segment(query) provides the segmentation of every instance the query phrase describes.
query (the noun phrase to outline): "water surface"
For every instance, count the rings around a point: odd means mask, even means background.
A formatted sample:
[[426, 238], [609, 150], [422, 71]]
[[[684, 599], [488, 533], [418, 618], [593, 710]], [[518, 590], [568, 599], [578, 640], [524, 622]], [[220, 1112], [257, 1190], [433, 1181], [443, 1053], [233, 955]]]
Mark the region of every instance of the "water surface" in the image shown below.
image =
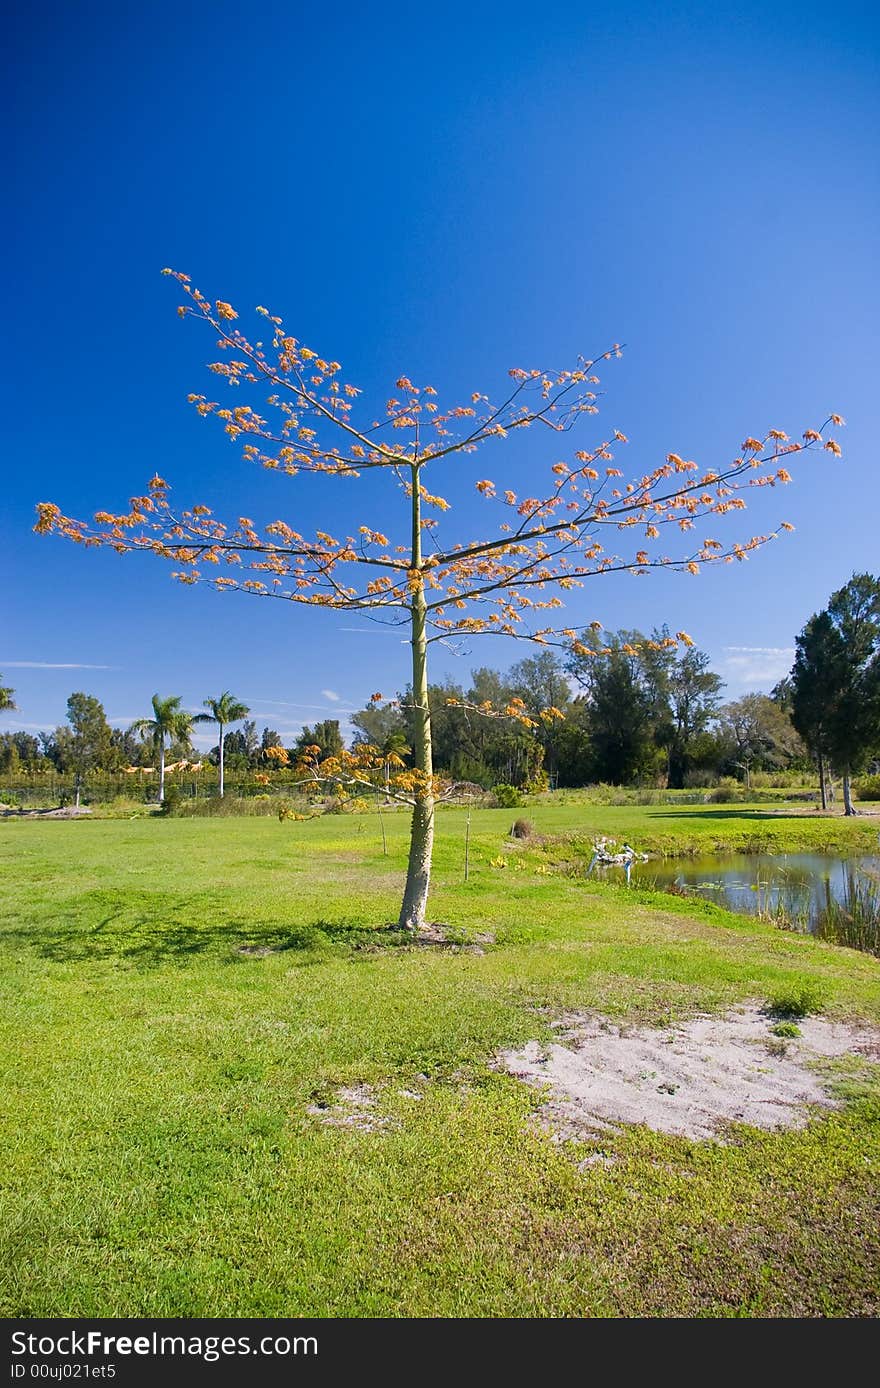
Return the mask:
[[[633, 863], [631, 884], [692, 893], [731, 910], [775, 918], [781, 923], [877, 953], [880, 943], [880, 855], [845, 857], [832, 854], [806, 853], [781, 855], [724, 853]], [[593, 872], [608, 880], [619, 880], [625, 875], [622, 867], [595, 867]]]

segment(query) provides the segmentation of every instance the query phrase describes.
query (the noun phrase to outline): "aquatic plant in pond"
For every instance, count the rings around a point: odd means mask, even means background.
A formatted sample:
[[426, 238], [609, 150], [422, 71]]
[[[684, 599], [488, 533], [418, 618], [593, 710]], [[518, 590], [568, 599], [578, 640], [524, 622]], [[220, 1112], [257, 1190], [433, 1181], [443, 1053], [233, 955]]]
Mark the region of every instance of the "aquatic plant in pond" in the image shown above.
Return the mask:
[[865, 874], [860, 876], [854, 875], [848, 882], [846, 896], [842, 902], [830, 896], [827, 904], [814, 926], [814, 933], [822, 938], [880, 956], [880, 880], [873, 876]]

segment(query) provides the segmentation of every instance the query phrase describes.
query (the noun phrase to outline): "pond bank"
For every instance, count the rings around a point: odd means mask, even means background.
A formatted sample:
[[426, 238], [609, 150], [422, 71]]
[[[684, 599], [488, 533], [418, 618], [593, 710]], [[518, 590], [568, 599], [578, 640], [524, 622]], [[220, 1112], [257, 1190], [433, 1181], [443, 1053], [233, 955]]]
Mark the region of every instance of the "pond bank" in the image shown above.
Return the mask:
[[695, 857], [712, 853], [766, 854], [771, 855], [802, 853], [865, 855], [880, 851], [880, 809], [872, 806], [854, 817], [760, 807], [673, 806], [617, 807], [583, 805], [576, 824], [570, 823], [555, 833], [552, 818], [535, 812], [535, 829], [547, 854], [577, 862], [591, 857], [594, 838], [611, 838], [630, 843], [637, 852], [645, 852], [655, 859]]

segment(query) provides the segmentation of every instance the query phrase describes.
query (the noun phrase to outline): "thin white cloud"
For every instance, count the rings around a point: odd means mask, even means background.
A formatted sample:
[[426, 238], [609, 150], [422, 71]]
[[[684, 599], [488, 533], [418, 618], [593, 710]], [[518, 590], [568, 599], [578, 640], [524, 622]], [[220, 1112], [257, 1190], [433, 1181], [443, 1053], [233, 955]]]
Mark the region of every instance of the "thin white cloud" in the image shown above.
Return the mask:
[[14, 725], [10, 730], [14, 732], [23, 731], [49, 731], [54, 729], [57, 724], [48, 723], [20, 722], [15, 716], [14, 711], [5, 711], [3, 716], [7, 716], [12, 720]]
[[340, 701], [340, 695], [334, 691], [329, 689], [322, 689], [321, 692], [324, 697], [335, 703]]
[[0, 669], [48, 669], [71, 670], [107, 670], [120, 668], [101, 664], [66, 663], [35, 661], [25, 661], [7, 660], [0, 658]]
[[727, 686], [726, 695], [732, 698], [746, 692], [768, 690], [790, 672], [795, 652], [795, 647], [757, 646], [736, 645], [722, 647], [722, 657], [717, 664], [718, 671], [724, 678]]
[[780, 656], [793, 657], [795, 653], [795, 647], [769, 647], [747, 646], [726, 646], [721, 649], [728, 652], [763, 655], [773, 657]]

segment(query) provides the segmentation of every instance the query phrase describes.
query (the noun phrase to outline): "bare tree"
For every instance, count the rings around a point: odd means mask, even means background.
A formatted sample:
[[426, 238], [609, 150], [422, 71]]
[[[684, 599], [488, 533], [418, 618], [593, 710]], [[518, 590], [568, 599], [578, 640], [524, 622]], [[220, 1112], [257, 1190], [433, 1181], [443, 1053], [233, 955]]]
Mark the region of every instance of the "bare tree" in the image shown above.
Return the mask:
[[[280, 518], [260, 529], [246, 516], [225, 524], [201, 504], [180, 510], [171, 504], [168, 484], [157, 475], [124, 513], [99, 512], [90, 524], [71, 519], [52, 503], [40, 504], [36, 529], [125, 553], [144, 551], [173, 562], [179, 581], [358, 614], [407, 627], [412, 655], [413, 770], [400, 774], [395, 792], [412, 804], [411, 848], [399, 924], [412, 931], [423, 925], [430, 880], [437, 785], [433, 769], [428, 682], [429, 649], [433, 643], [490, 634], [579, 649], [574, 628], [555, 624], [562, 593], [608, 573], [677, 569], [697, 574], [702, 564], [742, 561], [789, 524], [726, 546], [711, 536], [684, 538], [700, 524], [745, 509], [744, 491], [753, 486], [775, 486], [792, 480], [782, 460], [819, 445], [838, 455], [839, 445], [812, 428], [795, 442], [778, 428], [746, 439], [734, 460], [707, 469], [674, 453], [625, 480], [614, 455], [627, 438], [616, 428], [595, 444], [558, 457], [577, 424], [598, 414], [598, 365], [621, 354], [618, 346], [566, 369], [512, 368], [508, 386], [496, 402], [477, 390], [463, 404], [441, 405], [436, 389], [401, 376], [380, 417], [354, 418], [359, 389], [342, 379], [340, 363], [319, 355], [290, 334], [280, 318], [259, 307], [269, 341], [253, 341], [236, 326], [238, 315], [228, 301], [207, 299], [185, 275], [169, 271], [186, 294], [180, 316], [195, 318], [214, 331], [220, 356], [209, 368], [229, 389], [236, 403], [222, 404], [198, 393], [189, 397], [199, 414], [217, 419], [231, 439], [241, 441], [246, 460], [286, 475], [321, 474], [342, 484], [368, 473], [382, 472], [402, 495], [402, 533], [393, 539], [366, 521], [355, 534], [337, 538], [323, 529], [308, 537]], [[438, 528], [449, 502], [426, 487], [426, 478], [524, 429], [535, 431], [550, 449], [547, 480], [525, 497], [483, 475], [475, 479], [476, 492], [503, 512], [498, 531], [443, 541]], [[667, 531], [682, 536], [677, 554], [657, 552], [656, 542]], [[501, 714], [526, 718], [523, 702], [515, 699]], [[255, 403], [238, 403], [248, 391]]]

